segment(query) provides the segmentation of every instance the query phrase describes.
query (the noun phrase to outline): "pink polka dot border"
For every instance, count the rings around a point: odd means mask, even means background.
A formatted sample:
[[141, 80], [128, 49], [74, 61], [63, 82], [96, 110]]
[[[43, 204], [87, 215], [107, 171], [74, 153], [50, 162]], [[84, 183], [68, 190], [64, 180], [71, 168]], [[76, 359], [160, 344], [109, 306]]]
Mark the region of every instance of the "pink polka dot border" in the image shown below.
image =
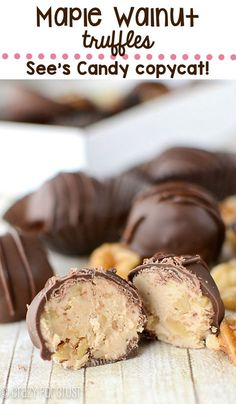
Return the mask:
[[[159, 60], [162, 61], [166, 59], [169, 60], [169, 59], [173, 61], [181, 59], [185, 61], [193, 59], [197, 61], [206, 59], [208, 61], [214, 60], [225, 61], [229, 60], [236, 61], [236, 52], [229, 55], [226, 55], [222, 53], [214, 55], [210, 53], [203, 55], [199, 53], [193, 54], [191, 55], [187, 53], [180, 54], [178, 55], [174, 53], [168, 54], [162, 54], [164, 53], [157, 54], [153, 54], [149, 53], [141, 55], [140, 53], [135, 53], [137, 54], [132, 55], [132, 58], [136, 60], [145, 59], [149, 61]], [[60, 54], [52, 53], [48, 55], [42, 52], [36, 55], [35, 55], [39, 60], [43, 60], [47, 58], [54, 60], [62, 58], [64, 60], [72, 58], [78, 60], [83, 57], [89, 60], [96, 59], [103, 60], [107, 58], [107, 54], [100, 53], [96, 55], [89, 53], [82, 56], [80, 53], [69, 54], [67, 53]], [[24, 55], [17, 52], [12, 54], [5, 52], [0, 54], [0, 58], [4, 60], [8, 60], [12, 58], [18, 60], [25, 58], [29, 60], [33, 59], [33, 54], [29, 52]], [[120, 57], [124, 60], [130, 59], [131, 55], [125, 54], [123, 56], [119, 56], [109, 55], [111, 60], [115, 60]]]

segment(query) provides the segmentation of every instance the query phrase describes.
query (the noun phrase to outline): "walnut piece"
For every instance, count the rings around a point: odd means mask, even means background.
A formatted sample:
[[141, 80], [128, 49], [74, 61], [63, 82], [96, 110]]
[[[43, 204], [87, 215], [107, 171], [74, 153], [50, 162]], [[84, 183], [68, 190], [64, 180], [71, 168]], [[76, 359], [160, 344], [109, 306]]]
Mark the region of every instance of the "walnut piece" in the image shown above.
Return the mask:
[[226, 226], [226, 242], [235, 252], [236, 248], [236, 197], [235, 195], [227, 198], [220, 204], [220, 211], [224, 222]]
[[220, 332], [218, 336], [216, 336], [212, 335], [207, 338], [206, 344], [207, 348], [219, 351], [221, 351], [228, 355], [228, 356], [232, 363], [236, 366], [236, 318], [234, 318], [226, 317], [222, 322], [220, 326]]
[[138, 254], [137, 254], [121, 244], [117, 243], [106, 243], [95, 249], [90, 258], [89, 264], [91, 267], [102, 268], [106, 270], [109, 269], [114, 268], [117, 270], [117, 274], [123, 278], [127, 280], [128, 273], [135, 267], [140, 264], [141, 260]]
[[231, 260], [231, 261], [215, 266], [211, 272], [211, 274], [217, 285], [219, 290], [226, 309], [231, 310], [236, 310], [236, 260]]

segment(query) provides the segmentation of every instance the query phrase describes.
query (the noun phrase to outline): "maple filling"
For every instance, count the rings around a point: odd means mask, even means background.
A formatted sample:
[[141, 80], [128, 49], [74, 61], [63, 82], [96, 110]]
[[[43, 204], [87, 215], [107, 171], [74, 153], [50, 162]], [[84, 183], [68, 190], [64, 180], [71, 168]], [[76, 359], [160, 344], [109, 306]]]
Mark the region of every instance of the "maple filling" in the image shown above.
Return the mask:
[[60, 288], [56, 289], [44, 306], [44, 310], [40, 318], [40, 329], [46, 347], [52, 354], [52, 359], [66, 368], [79, 369], [92, 359], [96, 365], [96, 361], [114, 361], [124, 358], [131, 349], [136, 347], [138, 340], [138, 335], [143, 329], [143, 323], [140, 307], [130, 298], [129, 293], [114, 283], [102, 278], [97, 277], [92, 280], [74, 281], [70, 280], [64, 283]]
[[146, 329], [150, 334], [155, 336], [160, 340], [174, 345], [178, 347], [193, 348], [201, 348], [205, 346], [205, 341], [207, 337], [211, 332], [212, 321], [214, 313], [213, 307], [210, 299], [202, 294], [200, 283], [196, 276], [192, 275], [191, 279], [178, 271], [178, 275], [170, 270], [160, 270], [156, 271], [141, 271], [132, 281], [139, 291], [144, 303], [148, 318]]

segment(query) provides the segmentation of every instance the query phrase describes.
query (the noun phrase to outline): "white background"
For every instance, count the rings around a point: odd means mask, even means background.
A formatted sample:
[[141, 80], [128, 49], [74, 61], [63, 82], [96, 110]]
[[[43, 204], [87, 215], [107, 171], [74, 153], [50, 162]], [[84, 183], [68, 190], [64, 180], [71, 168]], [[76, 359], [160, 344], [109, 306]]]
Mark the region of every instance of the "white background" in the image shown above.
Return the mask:
[[[53, 11], [58, 7], [76, 7], [85, 8], [98, 7], [102, 9], [103, 22], [99, 27], [87, 29], [93, 34], [100, 35], [107, 35], [116, 27], [119, 31], [112, 6], [118, 6], [120, 10], [128, 10], [130, 6], [141, 7], [185, 7], [187, 12], [192, 6], [199, 16], [194, 28], [183, 27], [153, 28], [147, 27], [137, 28], [133, 24], [129, 29], [134, 28], [137, 34], [148, 35], [156, 41], [156, 47], [149, 51], [145, 50], [139, 51], [142, 55], [141, 61], [146, 63], [146, 53], [153, 53], [152, 64], [163, 63], [158, 60], [158, 55], [162, 53], [166, 55], [164, 63], [173, 63], [169, 57], [173, 52], [178, 56], [175, 63], [183, 62], [181, 57], [186, 52], [189, 56], [188, 63], [195, 63], [194, 55], [199, 53], [204, 61], [207, 54], [213, 54], [213, 59], [210, 63], [210, 75], [204, 78], [221, 78], [228, 79], [236, 77], [236, 61], [230, 61], [230, 54], [236, 54], [235, 40], [236, 36], [236, 26], [235, 22], [236, 8], [235, 0], [228, 0], [224, 2], [217, 0], [178, 0], [174, 1], [166, 0], [139, 0], [119, 0], [99, 1], [89, 0], [85, 1], [71, 0], [9, 0], [1, 3], [0, 24], [1, 43], [0, 48], [0, 78], [37, 78], [26, 74], [26, 53], [32, 53], [34, 62], [40, 62], [37, 55], [42, 52], [45, 56], [44, 63], [51, 63], [49, 56], [52, 52], [58, 55], [57, 62], [62, 62], [61, 56], [64, 52], [69, 54], [68, 62], [76, 66], [76, 62], [73, 57], [74, 53], [80, 53], [82, 61], [88, 52], [93, 53], [93, 60], [88, 63], [99, 63], [97, 56], [100, 52], [106, 54], [105, 63], [111, 63], [109, 50], [102, 51], [81, 49], [81, 35], [84, 31], [83, 24], [76, 22], [74, 28], [62, 27], [47, 28], [46, 25], [40, 28], [36, 28], [36, 6], [45, 11], [52, 5]], [[127, 52], [132, 67], [128, 78], [145, 78], [136, 76], [134, 70], [136, 63], [133, 56], [138, 50], [130, 49]], [[94, 78], [94, 76], [78, 76], [74, 67], [72, 74], [66, 78]], [[9, 60], [2, 60], [1, 54], [5, 52], [9, 54]], [[218, 54], [225, 54], [225, 61], [218, 61]], [[13, 56], [17, 52], [21, 54], [21, 59], [16, 61]], [[177, 78], [196, 78], [193, 76], [178, 76]], [[49, 78], [65, 78], [59, 74]], [[41, 79], [50, 76], [36, 76]], [[122, 58], [117, 59], [123, 63]], [[145, 76], [150, 79], [155, 77]], [[123, 28], [124, 32], [128, 30]]]

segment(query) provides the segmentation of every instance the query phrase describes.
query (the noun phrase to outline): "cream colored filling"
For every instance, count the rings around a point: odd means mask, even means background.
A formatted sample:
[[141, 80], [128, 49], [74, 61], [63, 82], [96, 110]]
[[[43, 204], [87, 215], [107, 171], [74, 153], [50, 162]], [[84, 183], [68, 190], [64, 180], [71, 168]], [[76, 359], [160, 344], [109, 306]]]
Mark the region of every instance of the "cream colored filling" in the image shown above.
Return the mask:
[[64, 294], [55, 293], [46, 304], [40, 320], [40, 324], [41, 332], [46, 344], [47, 348], [53, 353], [52, 357], [55, 362], [61, 363], [63, 367], [77, 369], [81, 367], [88, 361], [89, 357], [105, 360], [115, 360], [126, 354], [128, 343], [138, 340], [138, 333], [142, 331], [142, 327], [140, 324], [140, 310], [114, 283], [101, 278], [96, 278], [92, 281], [82, 281], [71, 284], [71, 280], [63, 284]]
[[172, 277], [166, 278], [166, 271], [158, 272], [143, 272], [137, 275], [134, 279], [134, 285], [137, 287], [144, 302], [144, 306], [148, 315], [147, 330], [156, 335], [159, 340], [172, 344], [179, 347], [194, 348], [199, 348], [204, 347], [206, 339], [210, 332], [213, 314], [213, 307], [211, 301], [207, 297], [202, 294], [197, 276], [193, 283], [185, 277], [180, 282]]

